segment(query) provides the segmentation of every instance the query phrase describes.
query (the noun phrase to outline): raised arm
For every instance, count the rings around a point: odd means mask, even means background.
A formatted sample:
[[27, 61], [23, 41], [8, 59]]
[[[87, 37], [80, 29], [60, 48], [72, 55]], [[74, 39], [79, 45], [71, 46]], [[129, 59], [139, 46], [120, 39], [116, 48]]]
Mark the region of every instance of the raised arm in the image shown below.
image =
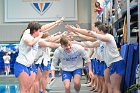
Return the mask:
[[93, 37], [90, 33], [89, 35], [89, 31], [86, 29], [77, 28], [73, 26], [69, 25], [66, 25], [65, 27], [68, 31], [76, 33], [74, 32], [77, 32], [84, 35], [88, 36], [92, 36]]
[[78, 34], [78, 38], [79, 37], [83, 40], [92, 41], [96, 41], [96, 38], [84, 35], [80, 34]]
[[91, 31], [88, 33], [91, 34], [91, 35], [99, 40], [106, 42], [110, 41], [110, 37], [111, 39], [110, 35], [106, 34], [99, 34], [95, 32]]
[[44, 39], [47, 41], [50, 42], [55, 42], [60, 39], [62, 35], [61, 34], [59, 35], [51, 35]]
[[48, 31], [61, 24], [64, 20], [63, 16], [62, 18], [54, 22], [43, 25], [41, 28], [44, 33]]
[[90, 42], [84, 42], [72, 41], [73, 44], [78, 44], [84, 47], [89, 48], [99, 47], [100, 44], [99, 41], [92, 42], [88, 41]]

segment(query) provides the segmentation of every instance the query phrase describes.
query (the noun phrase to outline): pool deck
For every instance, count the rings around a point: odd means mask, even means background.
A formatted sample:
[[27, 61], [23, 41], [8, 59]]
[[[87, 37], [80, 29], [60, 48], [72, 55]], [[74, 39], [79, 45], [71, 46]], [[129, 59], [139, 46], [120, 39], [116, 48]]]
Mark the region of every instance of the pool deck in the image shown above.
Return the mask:
[[10, 83], [14, 84], [18, 84], [17, 77], [16, 79], [14, 75], [6, 75], [8, 76], [4, 75], [0, 75], [0, 84], [6, 84], [4, 83], [8, 84], [12, 84]]
[[[64, 88], [63, 83], [61, 79], [61, 77], [56, 77], [56, 78], [55, 82], [51, 85], [51, 91], [50, 89], [49, 93], [64, 93]], [[0, 75], [0, 85], [7, 84], [16, 84], [14, 85], [18, 84], [17, 77], [16, 79], [14, 75], [6, 75], [8, 76], [4, 75]], [[80, 93], [93, 93], [95, 92], [91, 92], [89, 87], [86, 86], [88, 85], [83, 83], [85, 83], [85, 78], [86, 77], [82, 76], [81, 83], [81, 88]], [[74, 88], [73, 81], [72, 79], [71, 86], [71, 93], [75, 93]]]
[[[63, 83], [61, 79], [61, 77], [57, 78], [56, 79], [53, 85], [52, 86], [52, 90], [48, 93], [66, 93], [64, 91], [64, 87]], [[79, 93], [95, 93], [92, 91], [90, 91], [90, 88], [86, 86], [88, 85], [83, 83], [85, 83], [85, 79], [84, 76], [81, 80], [81, 88]], [[73, 79], [71, 82], [71, 93], [75, 93], [73, 82]]]

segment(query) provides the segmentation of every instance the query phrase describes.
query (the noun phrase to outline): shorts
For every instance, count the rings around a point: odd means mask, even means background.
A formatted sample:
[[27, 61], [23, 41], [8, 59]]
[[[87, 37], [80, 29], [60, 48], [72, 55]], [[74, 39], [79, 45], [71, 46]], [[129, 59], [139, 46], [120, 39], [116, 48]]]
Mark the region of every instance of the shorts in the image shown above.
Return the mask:
[[10, 66], [10, 63], [4, 63], [4, 66]]
[[74, 75], [79, 74], [81, 77], [82, 75], [82, 69], [80, 68], [78, 69], [77, 69], [73, 71], [66, 71], [62, 70], [62, 81], [66, 80], [67, 79], [71, 81], [72, 77], [74, 77]]
[[48, 65], [46, 66], [44, 66], [44, 70], [50, 71], [49, 70], [51, 69], [51, 65], [50, 61], [48, 61]]
[[87, 65], [83, 67], [88, 71], [89, 71], [89, 69]]
[[94, 60], [94, 73], [95, 75], [99, 75], [100, 72], [99, 69], [100, 62], [98, 60]]
[[107, 67], [106, 63], [104, 61], [100, 61], [99, 70], [99, 76], [104, 76], [104, 71]]
[[104, 76], [104, 71], [107, 67], [106, 63], [103, 61], [96, 60], [95, 65], [95, 74], [100, 76]]
[[43, 67], [45, 67], [41, 64], [34, 64], [30, 67], [30, 71], [32, 71], [36, 73], [37, 73], [38, 69], [39, 67], [40, 69], [40, 71], [43, 72]]
[[91, 59], [91, 66], [94, 73], [95, 66], [95, 62], [96, 60], [95, 59]]
[[125, 71], [125, 64], [124, 60], [120, 60], [120, 61], [115, 62], [111, 64], [109, 68], [110, 70], [110, 75], [114, 74], [116, 71], [116, 74], [123, 75], [124, 75]]
[[17, 77], [21, 74], [20, 73], [24, 71], [25, 72], [29, 75], [30, 75], [30, 72], [29, 68], [17, 62], [15, 62], [14, 65], [14, 71], [15, 77]]

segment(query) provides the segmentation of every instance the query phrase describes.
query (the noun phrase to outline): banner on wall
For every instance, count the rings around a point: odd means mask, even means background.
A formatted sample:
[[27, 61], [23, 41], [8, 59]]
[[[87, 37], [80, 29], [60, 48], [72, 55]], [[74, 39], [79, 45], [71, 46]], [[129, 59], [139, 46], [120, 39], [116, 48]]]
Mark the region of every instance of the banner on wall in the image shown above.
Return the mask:
[[5, 22], [18, 22], [35, 21], [54, 21], [60, 18], [60, 17], [64, 17], [66, 21], [72, 21], [77, 20], [77, 0], [5, 0]]

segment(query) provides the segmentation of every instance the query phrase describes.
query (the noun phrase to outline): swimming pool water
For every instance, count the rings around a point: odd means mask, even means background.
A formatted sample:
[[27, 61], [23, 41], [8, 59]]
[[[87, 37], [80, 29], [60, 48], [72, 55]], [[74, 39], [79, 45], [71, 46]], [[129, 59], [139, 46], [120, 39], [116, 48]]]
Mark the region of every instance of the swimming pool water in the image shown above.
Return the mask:
[[1, 85], [0, 86], [0, 93], [19, 93], [19, 86], [17, 84], [13, 85], [11, 85], [7, 84], [9, 85], [3, 84]]

